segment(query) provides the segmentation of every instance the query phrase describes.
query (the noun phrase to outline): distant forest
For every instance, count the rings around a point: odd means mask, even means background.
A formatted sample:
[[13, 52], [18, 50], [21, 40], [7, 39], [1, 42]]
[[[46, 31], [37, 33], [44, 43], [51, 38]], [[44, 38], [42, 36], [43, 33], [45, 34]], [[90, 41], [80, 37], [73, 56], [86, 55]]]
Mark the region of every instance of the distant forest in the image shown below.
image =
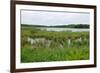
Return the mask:
[[49, 26], [41, 25], [34, 25], [28, 24], [30, 25], [26, 24], [21, 24], [21, 26], [28, 27], [49, 27], [62, 28], [89, 28], [89, 24], [74, 24], [62, 25]]

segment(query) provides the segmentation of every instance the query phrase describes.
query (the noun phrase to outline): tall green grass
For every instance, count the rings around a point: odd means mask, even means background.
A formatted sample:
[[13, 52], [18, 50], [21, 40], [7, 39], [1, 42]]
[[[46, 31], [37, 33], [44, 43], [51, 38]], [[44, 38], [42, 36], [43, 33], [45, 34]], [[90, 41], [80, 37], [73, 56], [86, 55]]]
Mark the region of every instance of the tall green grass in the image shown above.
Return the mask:
[[84, 47], [80, 46], [82, 47], [79, 47], [75, 48], [77, 47], [73, 48], [75, 47], [69, 48], [40, 48], [36, 49], [26, 48], [21, 49], [21, 61], [24, 62], [38, 62], [53, 61], [61, 61], [76, 60], [85, 60], [89, 59], [89, 49], [88, 48], [83, 46]]
[[[62, 61], [77, 60], [85, 60], [89, 59], [89, 32], [64, 32], [63, 30], [63, 32], [47, 31], [44, 30], [42, 31], [38, 29], [34, 28], [21, 28], [21, 62], [40, 62], [55, 61]], [[27, 41], [27, 37], [35, 38], [39, 38], [41, 37], [53, 40], [53, 41], [50, 47], [47, 48], [42, 45], [39, 46], [35, 48], [32, 48], [32, 44], [31, 46]], [[86, 40], [82, 40], [82, 43], [78, 43], [72, 42], [72, 43], [69, 48], [67, 45], [67, 44], [66, 40], [70, 38], [72, 41], [76, 39], [75, 37], [81, 37], [83, 39], [85, 38]], [[60, 44], [62, 40], [63, 42], [63, 48], [59, 47], [59, 42]], [[39, 45], [39, 43], [36, 44]]]

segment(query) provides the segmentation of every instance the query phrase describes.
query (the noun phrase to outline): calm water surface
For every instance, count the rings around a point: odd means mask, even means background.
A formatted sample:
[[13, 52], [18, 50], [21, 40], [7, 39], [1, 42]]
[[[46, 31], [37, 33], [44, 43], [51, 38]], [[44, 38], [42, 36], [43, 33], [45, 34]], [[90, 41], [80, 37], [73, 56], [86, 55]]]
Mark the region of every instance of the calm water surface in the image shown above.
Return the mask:
[[41, 28], [37, 28], [39, 29], [49, 31], [65, 31], [78, 32], [88, 32], [90, 30], [88, 29], [84, 28], [86, 29], [82, 28], [49, 28], [45, 27], [47, 28], [43, 27], [45, 28], [39, 27]]

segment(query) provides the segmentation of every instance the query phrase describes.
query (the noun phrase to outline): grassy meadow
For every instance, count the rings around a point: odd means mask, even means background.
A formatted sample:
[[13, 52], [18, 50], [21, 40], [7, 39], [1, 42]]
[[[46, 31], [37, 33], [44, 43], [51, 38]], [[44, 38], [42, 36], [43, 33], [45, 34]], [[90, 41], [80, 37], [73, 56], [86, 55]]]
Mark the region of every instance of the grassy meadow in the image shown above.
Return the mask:
[[[58, 61], [63, 61], [80, 60], [88, 60], [89, 58], [89, 32], [79, 32], [63, 31], [49, 31], [37, 29], [34, 27], [27, 27], [21, 26], [21, 62], [25, 63], [32, 62], [41, 62]], [[28, 38], [29, 36], [29, 40]]]

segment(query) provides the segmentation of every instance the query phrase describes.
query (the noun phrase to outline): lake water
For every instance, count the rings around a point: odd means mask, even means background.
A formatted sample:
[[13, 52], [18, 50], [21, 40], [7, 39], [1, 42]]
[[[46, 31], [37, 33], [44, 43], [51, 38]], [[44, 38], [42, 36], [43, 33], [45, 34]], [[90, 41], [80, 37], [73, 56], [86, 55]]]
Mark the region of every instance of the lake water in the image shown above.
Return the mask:
[[88, 29], [81, 28], [83, 29], [79, 28], [46, 28], [48, 27], [44, 28], [46, 27], [42, 28], [43, 27], [37, 29], [39, 29], [49, 31], [65, 31], [78, 32], [88, 32], [90, 30]]

